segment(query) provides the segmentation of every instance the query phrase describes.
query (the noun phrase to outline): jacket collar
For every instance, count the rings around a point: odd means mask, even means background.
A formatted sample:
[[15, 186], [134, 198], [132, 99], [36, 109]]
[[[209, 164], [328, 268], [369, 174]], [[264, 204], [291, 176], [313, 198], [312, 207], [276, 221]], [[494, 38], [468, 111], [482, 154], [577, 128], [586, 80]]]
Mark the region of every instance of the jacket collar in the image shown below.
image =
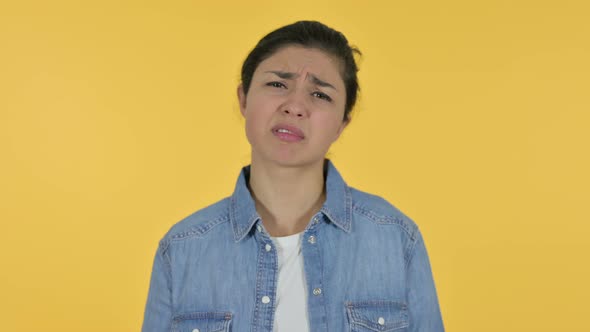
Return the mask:
[[[352, 199], [350, 189], [345, 182], [333, 164], [329, 159], [325, 159], [324, 166], [324, 174], [326, 190], [326, 199], [320, 211], [333, 223], [345, 232], [350, 232], [352, 213]], [[260, 218], [255, 208], [255, 203], [248, 188], [248, 182], [250, 174], [250, 165], [242, 168], [230, 200], [229, 215], [232, 226], [235, 241], [237, 242], [244, 238], [254, 225]]]

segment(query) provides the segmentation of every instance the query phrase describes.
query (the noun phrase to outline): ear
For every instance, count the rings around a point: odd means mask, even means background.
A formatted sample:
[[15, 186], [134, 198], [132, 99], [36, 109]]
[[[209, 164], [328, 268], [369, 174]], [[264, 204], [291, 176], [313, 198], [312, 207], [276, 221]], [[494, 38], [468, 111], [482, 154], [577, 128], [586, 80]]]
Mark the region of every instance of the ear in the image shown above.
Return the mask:
[[347, 119], [343, 121], [340, 125], [340, 126], [337, 131], [334, 141], [335, 141], [339, 138], [341, 134], [348, 125], [350, 122], [350, 118], [347, 118]]
[[238, 86], [237, 91], [238, 99], [239, 103], [240, 111], [243, 116], [245, 116], [246, 102], [246, 95], [244, 92], [243, 88], [243, 84], [240, 83]]

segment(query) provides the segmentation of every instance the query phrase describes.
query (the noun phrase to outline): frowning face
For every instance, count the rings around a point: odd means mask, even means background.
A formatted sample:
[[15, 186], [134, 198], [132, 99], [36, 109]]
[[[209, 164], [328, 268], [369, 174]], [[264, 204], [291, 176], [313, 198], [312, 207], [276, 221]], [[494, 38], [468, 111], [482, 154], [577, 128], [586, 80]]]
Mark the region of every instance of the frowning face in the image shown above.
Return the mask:
[[259, 64], [253, 76], [248, 93], [245, 95], [241, 85], [238, 90], [241, 112], [246, 120], [246, 135], [252, 147], [252, 161], [267, 163], [290, 167], [304, 166], [322, 162], [330, 146], [339, 136], [348, 123], [343, 121], [346, 97], [345, 87], [339, 71], [340, 62], [319, 49], [289, 46], [281, 49]]

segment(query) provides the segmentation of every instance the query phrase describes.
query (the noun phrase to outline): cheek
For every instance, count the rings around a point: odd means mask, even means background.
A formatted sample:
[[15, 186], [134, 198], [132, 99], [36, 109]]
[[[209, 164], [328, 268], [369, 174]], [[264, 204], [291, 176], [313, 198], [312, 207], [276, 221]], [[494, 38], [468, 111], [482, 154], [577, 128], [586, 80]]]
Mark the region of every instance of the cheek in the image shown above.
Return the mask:
[[260, 131], [260, 122], [261, 122], [255, 114], [249, 113], [251, 114], [247, 114], [246, 119], [245, 127], [246, 129], [246, 133], [249, 138], [253, 138], [252, 137], [256, 132]]
[[320, 127], [322, 133], [325, 140], [329, 140], [331, 141], [337, 138], [338, 132], [341, 125], [341, 121], [342, 117], [340, 116], [328, 115], [330, 116], [325, 116], [320, 119], [317, 119], [319, 124], [318, 127]]
[[270, 103], [268, 99], [253, 92], [248, 98], [247, 107], [246, 112], [247, 116], [254, 118], [255, 117], [257, 118], [262, 116], [266, 113], [268, 113], [269, 105]]
[[254, 98], [249, 100], [245, 114], [245, 121], [246, 133], [249, 139], [252, 139], [258, 133], [264, 131], [266, 118], [268, 120], [267, 112], [263, 106], [265, 105]]

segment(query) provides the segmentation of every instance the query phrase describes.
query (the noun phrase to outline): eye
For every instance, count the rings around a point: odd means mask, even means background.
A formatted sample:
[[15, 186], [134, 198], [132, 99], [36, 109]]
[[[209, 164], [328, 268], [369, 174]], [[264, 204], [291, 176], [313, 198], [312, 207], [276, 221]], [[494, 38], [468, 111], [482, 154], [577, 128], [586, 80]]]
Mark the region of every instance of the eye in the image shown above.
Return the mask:
[[315, 91], [317, 92], [313, 92], [312, 95], [316, 97], [327, 101], [330, 102], [332, 101], [332, 98], [327, 95], [326, 94], [319, 91]]
[[286, 88], [286, 87], [283, 83], [275, 81], [271, 82], [270, 82], [265, 85], [273, 87], [278, 88]]

